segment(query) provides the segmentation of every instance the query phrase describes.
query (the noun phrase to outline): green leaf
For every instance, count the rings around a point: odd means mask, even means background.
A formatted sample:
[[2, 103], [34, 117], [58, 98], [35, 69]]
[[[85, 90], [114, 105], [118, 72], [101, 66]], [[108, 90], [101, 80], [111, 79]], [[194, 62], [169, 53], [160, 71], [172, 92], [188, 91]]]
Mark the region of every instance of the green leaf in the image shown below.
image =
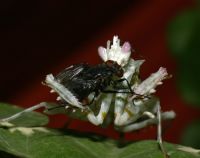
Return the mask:
[[186, 102], [193, 105], [200, 106], [200, 95], [199, 91], [200, 87], [199, 81], [200, 83], [200, 61], [199, 63], [200, 55], [200, 12], [198, 8], [193, 8], [195, 9], [189, 10], [184, 12], [179, 15], [170, 23], [168, 31], [168, 43], [172, 53], [176, 59], [178, 66], [177, 72], [178, 72], [177, 80], [177, 84], [182, 95]]
[[[32, 127], [28, 124], [28, 120], [23, 120], [28, 118], [24, 115], [21, 119], [15, 122], [12, 122], [13, 125], [21, 125], [25, 122], [28, 127], [18, 126], [12, 126], [10, 127], [2, 125], [0, 129], [0, 154], [2, 153], [6, 154], [6, 153], [14, 155], [19, 157], [30, 158], [55, 158], [59, 157], [64, 158], [102, 158], [100, 157], [109, 158], [146, 158], [150, 157], [157, 158], [162, 158], [163, 156], [160, 150], [159, 150], [157, 142], [154, 140], [131, 142], [119, 147], [119, 142], [116, 140], [112, 140], [95, 134], [89, 133], [82, 133], [71, 130], [67, 130], [63, 131], [57, 129], [53, 129], [42, 127]], [[185, 147], [168, 143], [165, 143], [166, 148], [171, 158], [196, 158], [200, 157], [198, 150], [192, 149]], [[4, 104], [0, 104], [0, 116], [8, 116], [16, 112], [16, 107]], [[46, 116], [42, 116], [41, 114], [31, 113], [27, 116], [29, 116], [31, 120], [30, 124], [35, 120], [34, 124], [35, 126], [38, 122], [38, 126], [42, 124], [42, 119], [38, 121], [38, 116], [46, 118]], [[44, 124], [45, 124], [46, 119], [44, 119]], [[6, 115], [5, 114], [6, 109], [7, 111]]]
[[179, 71], [176, 73], [178, 74], [177, 79], [177, 84], [179, 88], [181, 94], [184, 100], [189, 103], [193, 105], [200, 106], [200, 83], [199, 85], [200, 79], [200, 73], [199, 69], [200, 65], [198, 66], [192, 66], [195, 64], [190, 64], [190, 66], [189, 67], [186, 61], [179, 66]]
[[195, 55], [199, 56], [199, 54], [198, 50], [200, 50], [199, 42], [200, 36], [199, 38], [200, 32], [200, 11], [197, 9], [190, 9], [192, 10], [188, 10], [175, 17], [171, 22], [168, 29], [168, 41], [171, 52], [177, 59], [181, 61], [183, 60], [190, 61], [191, 59], [197, 61]]
[[[32, 113], [27, 113], [23, 114], [23, 117], [20, 117], [12, 121], [11, 122], [11, 123], [16, 125], [17, 126], [24, 126], [28, 127], [37, 126], [42, 126], [48, 124], [49, 119], [48, 118], [48, 117], [39, 113], [35, 112], [30, 112]], [[3, 118], [9, 117], [10, 116], [18, 112], [22, 111], [22, 108], [18, 107], [17, 106], [3, 103], [0, 103], [0, 119]]]
[[59, 104], [53, 103], [49, 103], [48, 101], [46, 109], [42, 112], [49, 115], [62, 114], [66, 114], [68, 117], [77, 119], [77, 118], [81, 120], [85, 120], [86, 122], [87, 118], [86, 113], [82, 112], [80, 108], [79, 110], [78, 107], [75, 112], [71, 112], [73, 111], [72, 107], [70, 110], [70, 106], [66, 111], [66, 108], [65, 107], [61, 107]]
[[189, 146], [195, 147], [196, 148], [200, 148], [200, 134], [199, 136], [200, 130], [200, 120], [196, 121], [192, 122], [194, 123], [189, 124], [183, 132], [182, 139], [181, 139], [183, 144]]

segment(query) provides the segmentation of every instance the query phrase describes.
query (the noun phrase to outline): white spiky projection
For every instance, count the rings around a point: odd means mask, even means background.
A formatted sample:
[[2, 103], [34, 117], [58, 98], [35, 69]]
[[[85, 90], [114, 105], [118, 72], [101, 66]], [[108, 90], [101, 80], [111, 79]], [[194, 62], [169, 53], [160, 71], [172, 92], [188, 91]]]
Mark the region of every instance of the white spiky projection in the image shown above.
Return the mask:
[[118, 36], [115, 36], [113, 37], [112, 46], [110, 41], [107, 41], [107, 48], [105, 48], [101, 46], [98, 49], [98, 51], [99, 55], [104, 62], [108, 60], [112, 60], [117, 62], [119, 65], [124, 66], [127, 64], [130, 58], [131, 52], [131, 47], [129, 43], [130, 42], [125, 42], [121, 47], [120, 44], [120, 39], [119, 41]]
[[[118, 36], [114, 36], [112, 42], [108, 41], [106, 48], [102, 47], [98, 47], [98, 53], [102, 60], [105, 62], [109, 60], [115, 61], [122, 67], [124, 71], [124, 75], [121, 77], [126, 79], [130, 83], [133, 93], [101, 93], [96, 99], [92, 105], [84, 106], [78, 100], [69, 90], [56, 80], [52, 73], [46, 76], [45, 84], [51, 88], [52, 88], [51, 92], [55, 92], [59, 95], [57, 99], [59, 100], [61, 99], [69, 103], [64, 109], [63, 111], [68, 115], [76, 118], [80, 116], [75, 113], [84, 113], [84, 119], [86, 119], [90, 122], [95, 125], [101, 125], [109, 119], [114, 125], [116, 130], [123, 132], [128, 132], [138, 130], [152, 124], [158, 124], [158, 142], [162, 151], [167, 158], [166, 153], [162, 143], [161, 130], [161, 120], [166, 120], [175, 118], [175, 114], [173, 111], [161, 112], [160, 103], [159, 99], [151, 95], [156, 92], [155, 88], [159, 85], [161, 85], [163, 80], [169, 77], [166, 69], [162, 67], [159, 68], [158, 71], [152, 74], [146, 79], [142, 82], [139, 77], [140, 66], [143, 64], [144, 60], [135, 60], [131, 58], [131, 47], [128, 41], [121, 45]], [[20, 116], [24, 113], [32, 111], [42, 107], [46, 107], [46, 112], [48, 113], [49, 104], [43, 102], [12, 116], [4, 119], [0, 119], [0, 123], [12, 120]], [[96, 113], [91, 108], [95, 104], [100, 110]], [[114, 118], [107, 114], [112, 113], [114, 114]], [[72, 111], [68, 111], [69, 108], [73, 109]], [[115, 108], [111, 108], [112, 105]]]

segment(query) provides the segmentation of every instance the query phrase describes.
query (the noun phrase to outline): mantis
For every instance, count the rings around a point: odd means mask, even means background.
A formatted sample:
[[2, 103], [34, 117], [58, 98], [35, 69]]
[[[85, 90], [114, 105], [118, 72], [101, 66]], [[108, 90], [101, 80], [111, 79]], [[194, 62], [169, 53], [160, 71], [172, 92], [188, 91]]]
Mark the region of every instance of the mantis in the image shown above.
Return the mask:
[[[55, 76], [52, 74], [47, 74], [44, 84], [51, 88], [51, 92], [54, 92], [58, 94], [57, 100], [61, 101], [64, 104], [55, 106], [44, 102], [40, 103], [13, 115], [7, 118], [1, 119], [0, 122], [8, 122], [21, 116], [25, 113], [33, 111], [40, 108], [45, 107], [45, 113], [49, 114], [62, 113], [74, 118], [84, 119], [97, 126], [100, 126], [104, 124], [113, 124], [116, 130], [122, 132], [126, 132], [135, 131], [146, 127], [155, 124], [157, 125], [157, 140], [164, 157], [167, 158], [168, 155], [163, 145], [162, 136], [162, 120], [170, 120], [175, 118], [175, 111], [170, 111], [162, 112], [159, 99], [153, 95], [156, 91], [155, 88], [159, 85], [161, 85], [163, 80], [169, 78], [169, 76], [166, 69], [162, 67], [159, 68], [157, 72], [153, 73], [142, 82], [139, 77], [140, 67], [143, 64], [144, 60], [135, 60], [131, 58], [131, 47], [129, 42], [125, 42], [121, 47], [119, 37], [114, 35], [112, 43], [108, 40], [106, 48], [102, 47], [98, 47], [98, 53], [101, 58], [107, 65], [103, 64], [99, 66], [94, 67], [82, 64], [69, 67], [59, 75]], [[116, 74], [122, 69], [123, 71], [122, 75], [116, 79]], [[74, 89], [75, 83], [79, 84], [78, 90]], [[110, 61], [114, 62], [116, 66], [110, 65]], [[86, 90], [83, 92], [87, 92], [87, 95], [81, 93], [81, 90]], [[93, 77], [84, 77], [89, 76], [93, 73]], [[84, 99], [80, 100], [82, 94]], [[114, 90], [107, 90], [114, 87]], [[84, 102], [86, 98], [87, 103]]]

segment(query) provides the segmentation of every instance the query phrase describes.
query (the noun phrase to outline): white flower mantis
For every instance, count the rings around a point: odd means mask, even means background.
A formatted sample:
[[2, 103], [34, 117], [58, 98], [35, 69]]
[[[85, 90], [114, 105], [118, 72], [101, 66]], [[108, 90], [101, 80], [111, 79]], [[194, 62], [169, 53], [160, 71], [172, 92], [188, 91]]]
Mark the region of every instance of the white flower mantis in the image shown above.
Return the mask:
[[[162, 84], [162, 80], [166, 79], [169, 76], [165, 68], [160, 67], [158, 71], [152, 74], [146, 79], [144, 81], [140, 81], [139, 76], [139, 70], [144, 60], [134, 60], [130, 57], [131, 55], [131, 48], [130, 43], [126, 42], [120, 47], [120, 41], [117, 36], [113, 36], [112, 46], [110, 41], [107, 42], [107, 48], [99, 47], [98, 51], [101, 58], [104, 62], [112, 60], [118, 64], [122, 67], [124, 72], [121, 78], [125, 79], [121, 84], [125, 87], [127, 86], [127, 82], [130, 84], [132, 93], [122, 93], [125, 91], [123, 89], [119, 89], [116, 93], [100, 93], [98, 96], [94, 97], [94, 93], [90, 94], [87, 99], [92, 103], [87, 105], [85, 105], [81, 102], [78, 99], [68, 88], [61, 83], [51, 74], [46, 76], [45, 84], [51, 88], [52, 88], [51, 92], [55, 92], [59, 95], [57, 100], [64, 100], [67, 104], [63, 106], [56, 106], [51, 107], [48, 103], [44, 102], [33, 106], [7, 118], [1, 119], [0, 122], [10, 121], [20, 116], [25, 113], [35, 110], [42, 107], [46, 107], [46, 113], [52, 113], [63, 112], [72, 117], [89, 120], [88, 121], [95, 125], [101, 125], [109, 123], [113, 123], [116, 130], [123, 132], [128, 132], [138, 130], [152, 124], [157, 124], [157, 139], [161, 149], [166, 158], [167, 154], [163, 146], [161, 134], [162, 134], [161, 127], [161, 120], [166, 120], [175, 118], [175, 114], [173, 111], [161, 112], [160, 102], [158, 98], [152, 96], [155, 91], [156, 86]], [[77, 73], [83, 70], [79, 69]]]

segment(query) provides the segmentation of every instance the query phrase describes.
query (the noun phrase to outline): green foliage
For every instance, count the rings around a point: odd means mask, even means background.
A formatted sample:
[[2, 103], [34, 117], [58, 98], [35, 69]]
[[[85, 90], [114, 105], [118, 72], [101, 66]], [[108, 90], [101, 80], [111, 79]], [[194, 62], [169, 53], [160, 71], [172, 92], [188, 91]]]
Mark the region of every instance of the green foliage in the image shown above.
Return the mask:
[[[20, 117], [10, 122], [11, 123], [15, 125], [16, 126], [32, 127], [37, 126], [42, 126], [47, 125], [49, 121], [48, 116], [46, 116], [42, 114], [35, 112], [30, 112], [32, 113], [27, 113], [23, 114], [23, 117]], [[12, 105], [1, 103], [0, 104], [0, 118], [5, 118], [17, 113], [23, 110], [22, 109], [22, 108]]]
[[196, 121], [195, 121], [188, 126], [183, 133], [182, 138], [182, 142], [184, 145], [188, 145], [196, 148], [200, 148], [200, 133], [199, 135], [200, 129], [200, 120]]
[[193, 105], [200, 106], [200, 92], [199, 94], [200, 87], [200, 83], [199, 85], [200, 79], [200, 61], [199, 63], [200, 55], [200, 12], [198, 8], [197, 9], [189, 10], [184, 12], [175, 18], [170, 24], [168, 32], [168, 42], [172, 53], [176, 59], [177, 61], [178, 66], [177, 75], [177, 84], [179, 88], [180, 92], [185, 100]]
[[[21, 118], [16, 120], [9, 123], [0, 123], [0, 157], [10, 157], [12, 154], [18, 157], [31, 158], [55, 158], [59, 157], [64, 158], [98, 158], [102, 157], [113, 158], [145, 158], [149, 157], [158, 158], [162, 158], [163, 156], [160, 150], [159, 150], [157, 142], [152, 140], [135, 142], [130, 142], [126, 144], [119, 146], [119, 142], [114, 140], [109, 139], [101, 136], [89, 133], [82, 133], [66, 129], [67, 130], [49, 129], [51, 128], [41, 127], [41, 125], [46, 125], [48, 121], [47, 117], [41, 114], [31, 112], [22, 116]], [[165, 143], [167, 150], [170, 155], [170, 158], [195, 158], [200, 157], [199, 151], [193, 150], [176, 145]], [[0, 118], [5, 118], [3, 117], [9, 116], [21, 110], [21, 109], [14, 106], [4, 104], [0, 104]]]
[[[177, 16], [170, 24], [168, 32], [168, 41], [171, 52], [176, 59], [178, 65], [177, 72], [177, 84], [181, 94], [184, 100], [191, 105], [195, 105], [196, 107], [200, 107], [200, 92], [199, 94], [200, 88], [200, 14], [199, 5], [195, 8], [186, 11]], [[199, 141], [200, 143], [200, 138], [199, 134], [200, 130], [200, 122], [197, 121], [188, 126], [185, 130], [182, 136], [182, 142], [184, 145], [188, 145], [193, 147], [200, 148]]]

